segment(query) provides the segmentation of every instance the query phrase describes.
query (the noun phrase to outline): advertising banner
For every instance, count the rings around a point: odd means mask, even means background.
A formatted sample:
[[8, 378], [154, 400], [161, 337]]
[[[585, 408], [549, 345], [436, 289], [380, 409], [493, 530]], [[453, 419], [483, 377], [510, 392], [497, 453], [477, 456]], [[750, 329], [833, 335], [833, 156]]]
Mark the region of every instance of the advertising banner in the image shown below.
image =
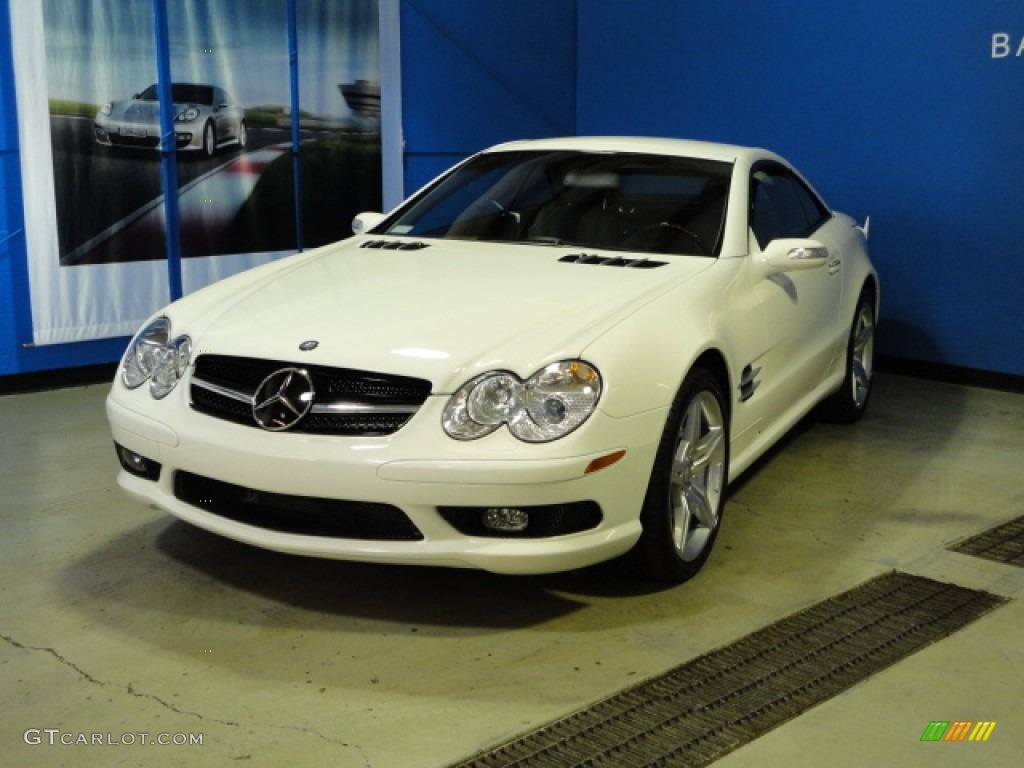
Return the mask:
[[[34, 341], [35, 345], [128, 335], [169, 298], [168, 233], [174, 230], [185, 293], [265, 261], [349, 236], [351, 218], [360, 211], [381, 209], [380, 13], [377, 0], [63, 0], [31, 0], [10, 4], [17, 88]], [[161, 49], [169, 55], [171, 106], [160, 101], [158, 56]], [[165, 205], [165, 178], [177, 177], [176, 206]], [[167, 13], [167, 40], [161, 42], [154, 9]], [[174, 136], [161, 132], [161, 108], [170, 110]], [[168, 174], [162, 160], [174, 142], [174, 174]]]

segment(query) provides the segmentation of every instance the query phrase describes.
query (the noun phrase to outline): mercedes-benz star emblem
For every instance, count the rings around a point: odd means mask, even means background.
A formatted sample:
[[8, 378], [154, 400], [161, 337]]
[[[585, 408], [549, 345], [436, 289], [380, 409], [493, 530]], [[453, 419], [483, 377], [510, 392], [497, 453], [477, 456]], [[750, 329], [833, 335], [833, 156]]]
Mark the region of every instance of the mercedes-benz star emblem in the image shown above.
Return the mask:
[[312, 406], [315, 394], [312, 379], [306, 371], [298, 368], [285, 368], [274, 372], [262, 380], [253, 397], [252, 406], [253, 416], [258, 425], [264, 429], [272, 431], [283, 431], [292, 427], [306, 415]]
[[299, 346], [300, 351], [310, 351], [316, 349], [320, 343], [316, 340], [311, 340], [313, 339], [302, 342]]

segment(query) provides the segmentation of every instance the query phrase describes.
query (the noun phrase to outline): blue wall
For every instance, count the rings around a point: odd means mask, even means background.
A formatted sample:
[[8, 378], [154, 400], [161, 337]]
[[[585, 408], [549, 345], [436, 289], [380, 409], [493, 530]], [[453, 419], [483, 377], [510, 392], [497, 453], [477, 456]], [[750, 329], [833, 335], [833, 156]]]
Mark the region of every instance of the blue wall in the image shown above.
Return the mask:
[[[883, 279], [882, 352], [899, 357], [1024, 376], [1024, 187], [1024, 56], [1016, 57], [1024, 32], [1019, 0], [865, 0], [851, 5], [783, 0], [711, 3], [673, 0], [486, 0], [401, 0], [405, 185], [409, 193], [462, 157], [502, 140], [564, 134], [641, 134], [689, 137], [769, 146], [787, 157], [811, 178], [831, 205], [859, 218], [871, 214], [871, 246]], [[10, 47], [0, 49], [0, 215], [0, 375], [116, 360], [125, 339], [31, 349], [22, 348], [30, 332]], [[1009, 55], [993, 58], [992, 34], [1009, 34]], [[0, 0], [0, 40], [9, 40], [7, 4]]]
[[411, 193], [466, 155], [501, 141], [574, 134], [576, 114], [576, 0], [489, 0], [481, 3], [464, 0], [403, 0], [401, 14], [403, 117], [406, 146], [406, 193]]
[[[687, 137], [766, 146], [786, 157], [809, 176], [832, 207], [862, 219], [871, 214], [871, 249], [882, 278], [883, 324], [880, 328], [881, 350], [893, 356], [1019, 375], [1024, 374], [1024, 57], [1015, 56], [1024, 35], [1020, 0], [862, 0], [856, 3], [810, 3], [794, 0], [707, 3], [654, 0], [629, 5], [616, 0], [583, 0], [580, 5], [577, 131], [582, 134], [646, 134]], [[1010, 34], [1009, 56], [992, 58], [994, 33]]]
[[[24, 263], [19, 257], [19, 247], [23, 251], [25, 242], [21, 236], [18, 210], [20, 203], [20, 175], [18, 163], [17, 117], [10, 108], [0, 109], [0, 373], [16, 370], [14, 356], [10, 353], [17, 337], [17, 315], [14, 308], [16, 291], [21, 288], [22, 279], [16, 273]], [[5, 42], [10, 40], [8, 7], [0, 4], [0, 39], [6, 43], [0, 49], [0, 104], [9, 105], [13, 103], [10, 45]]]

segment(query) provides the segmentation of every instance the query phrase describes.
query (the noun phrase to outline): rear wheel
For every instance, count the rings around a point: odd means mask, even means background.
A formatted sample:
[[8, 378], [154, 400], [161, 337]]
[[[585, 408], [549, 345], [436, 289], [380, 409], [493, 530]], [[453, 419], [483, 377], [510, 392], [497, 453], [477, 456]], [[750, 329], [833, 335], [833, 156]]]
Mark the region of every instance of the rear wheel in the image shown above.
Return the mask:
[[671, 408], [659, 446], [641, 514], [642, 534], [630, 556], [643, 574], [657, 581], [681, 583], [695, 576], [707, 560], [718, 534], [723, 513], [729, 455], [726, 401], [721, 386], [715, 377], [702, 368], [695, 368], [686, 378]]
[[864, 416], [871, 394], [874, 376], [875, 302], [873, 291], [866, 287], [861, 294], [851, 327], [846, 353], [846, 373], [840, 389], [823, 403], [823, 414], [826, 419], [840, 423], [852, 423]]

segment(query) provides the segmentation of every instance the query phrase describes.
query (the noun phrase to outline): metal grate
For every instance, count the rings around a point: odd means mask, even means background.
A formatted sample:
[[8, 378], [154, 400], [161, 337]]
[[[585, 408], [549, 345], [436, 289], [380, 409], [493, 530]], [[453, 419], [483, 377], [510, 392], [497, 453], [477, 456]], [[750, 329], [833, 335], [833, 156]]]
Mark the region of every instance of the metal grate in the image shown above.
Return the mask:
[[916, 651], [962, 627], [1003, 602], [1001, 597], [902, 573], [889, 573], [823, 602], [653, 679], [461, 764], [460, 768], [569, 767], [608, 768], [663, 766], [703, 766]]
[[949, 547], [953, 551], [1001, 563], [1024, 567], [1024, 515], [1007, 523], [962, 541]]

